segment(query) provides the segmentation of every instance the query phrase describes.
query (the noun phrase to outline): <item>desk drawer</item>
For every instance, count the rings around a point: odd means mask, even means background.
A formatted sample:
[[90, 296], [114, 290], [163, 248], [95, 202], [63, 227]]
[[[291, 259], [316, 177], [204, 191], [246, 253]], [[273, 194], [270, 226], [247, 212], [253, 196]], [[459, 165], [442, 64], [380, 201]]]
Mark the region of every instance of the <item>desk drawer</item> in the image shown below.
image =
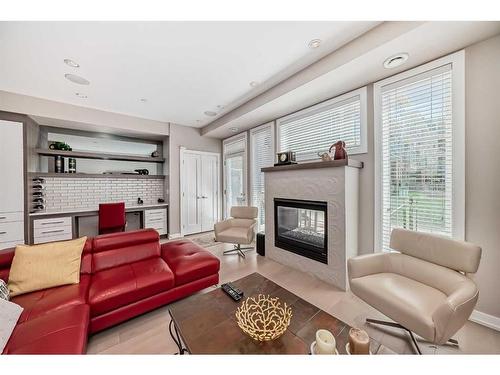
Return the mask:
[[71, 240], [72, 238], [72, 234], [70, 233], [51, 233], [51, 234], [43, 236], [35, 237], [34, 242], [34, 244], [39, 244], [58, 241]]
[[166, 210], [165, 208], [163, 209], [155, 209], [145, 210], [144, 212], [145, 220], [156, 218], [166, 218]]
[[22, 211], [18, 211], [20, 212], [0, 212], [0, 224], [2, 223], [11, 222], [15, 222], [24, 221], [24, 216]]
[[67, 240], [72, 239], [72, 222], [71, 217], [60, 217], [56, 218], [44, 219], [39, 219], [35, 220], [33, 225], [34, 229], [33, 235], [34, 243], [36, 244], [56, 241]]
[[33, 221], [34, 224], [33, 224], [35, 231], [43, 229], [52, 228], [58, 228], [72, 225], [72, 222], [71, 217], [56, 217], [58, 218], [42, 219], [38, 219]]
[[12, 222], [0, 223], [0, 243], [5, 242], [24, 241], [24, 224], [21, 220], [21, 222]]

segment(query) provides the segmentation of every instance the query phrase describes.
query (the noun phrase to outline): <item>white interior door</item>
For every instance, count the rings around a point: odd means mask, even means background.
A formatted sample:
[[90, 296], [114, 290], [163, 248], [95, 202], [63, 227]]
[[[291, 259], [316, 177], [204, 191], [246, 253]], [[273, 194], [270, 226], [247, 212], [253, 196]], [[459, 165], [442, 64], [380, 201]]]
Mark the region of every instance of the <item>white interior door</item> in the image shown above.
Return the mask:
[[200, 177], [201, 169], [201, 155], [185, 151], [183, 160], [181, 160], [182, 165], [183, 177], [182, 204], [182, 219], [183, 233], [186, 234], [201, 232], [202, 230], [200, 211], [201, 198], [199, 193], [201, 189], [201, 181]]
[[206, 231], [213, 230], [214, 225], [218, 220], [218, 186], [219, 180], [218, 159], [216, 155], [206, 155], [201, 158], [201, 176], [200, 180], [201, 188], [201, 231]]
[[219, 167], [220, 163], [218, 154], [198, 151], [181, 150], [181, 197], [182, 201], [181, 208], [182, 234], [184, 235], [213, 230], [214, 225], [219, 219], [220, 202], [219, 197], [219, 185], [220, 178]]

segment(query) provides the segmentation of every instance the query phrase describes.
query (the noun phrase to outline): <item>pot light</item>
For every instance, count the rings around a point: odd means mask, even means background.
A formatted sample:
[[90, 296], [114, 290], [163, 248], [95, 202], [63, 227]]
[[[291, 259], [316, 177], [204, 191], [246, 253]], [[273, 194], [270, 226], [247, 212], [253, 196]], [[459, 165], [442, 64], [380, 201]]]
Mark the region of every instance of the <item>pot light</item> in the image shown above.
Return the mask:
[[71, 74], [64, 74], [65, 78], [74, 83], [82, 85], [89, 85], [90, 83], [89, 81], [84, 78], [77, 75]]
[[217, 113], [213, 111], [205, 111], [204, 114], [208, 116], [213, 117], [217, 115]]
[[406, 62], [410, 56], [406, 53], [400, 53], [398, 54], [390, 57], [385, 60], [383, 64], [384, 68], [389, 69], [391, 69], [400, 66]]
[[255, 81], [252, 81], [248, 84], [252, 87], [256, 87], [260, 84], [259, 83]]
[[310, 48], [314, 49], [319, 47], [321, 43], [321, 40], [319, 39], [312, 39], [308, 44], [309, 48]]
[[74, 61], [70, 59], [64, 59], [64, 63], [69, 66], [75, 68], [81, 67], [80, 66], [80, 65]]
[[230, 128], [231, 132], [235, 133], [239, 131], [239, 128], [235, 127], [231, 127], [233, 128]]
[[142, 98], [141, 97], [140, 102], [145, 103], [147, 102], [147, 99], [146, 98]]

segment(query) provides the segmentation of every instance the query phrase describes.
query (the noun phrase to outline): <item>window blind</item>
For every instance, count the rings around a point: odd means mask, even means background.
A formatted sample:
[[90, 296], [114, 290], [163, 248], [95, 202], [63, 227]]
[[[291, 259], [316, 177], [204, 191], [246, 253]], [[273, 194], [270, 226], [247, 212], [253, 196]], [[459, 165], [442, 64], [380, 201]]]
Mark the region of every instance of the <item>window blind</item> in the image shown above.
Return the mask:
[[273, 129], [271, 125], [266, 125], [250, 132], [251, 153], [251, 199], [252, 205], [258, 207], [258, 220], [259, 230], [263, 230], [265, 222], [265, 208], [264, 191], [265, 187], [264, 182], [264, 174], [260, 168], [273, 166], [274, 160], [273, 143], [273, 139], [272, 135]]
[[230, 141], [226, 143], [224, 143], [224, 155], [236, 154], [237, 153], [244, 152], [246, 147], [246, 139], [245, 137], [241, 137], [241, 138]]
[[352, 153], [362, 146], [362, 135], [361, 94], [357, 94], [340, 101], [329, 101], [278, 120], [278, 147], [280, 151], [295, 151], [297, 161], [318, 159], [318, 153], [325, 153], [333, 143], [339, 140], [345, 141], [347, 151]]
[[452, 144], [453, 140], [452, 127], [452, 78], [451, 65], [447, 65], [410, 78], [384, 86], [381, 90], [382, 190], [382, 245], [384, 250], [389, 250], [390, 235], [393, 228], [401, 228], [442, 234], [448, 236], [452, 236], [452, 172]]

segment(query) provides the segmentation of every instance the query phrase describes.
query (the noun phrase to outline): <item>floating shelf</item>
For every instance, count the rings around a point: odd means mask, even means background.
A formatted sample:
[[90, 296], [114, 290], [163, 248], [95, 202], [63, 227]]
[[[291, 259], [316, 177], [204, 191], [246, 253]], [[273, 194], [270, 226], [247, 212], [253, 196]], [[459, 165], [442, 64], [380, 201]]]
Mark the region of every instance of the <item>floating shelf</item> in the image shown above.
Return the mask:
[[46, 177], [69, 178], [111, 178], [134, 179], [164, 179], [167, 177], [163, 175], [149, 175], [127, 174], [99, 174], [77, 173], [62, 173], [40, 172], [29, 172], [30, 178], [41, 177], [41, 178]]
[[164, 163], [166, 159], [159, 157], [152, 157], [129, 155], [120, 154], [104, 153], [99, 153], [79, 151], [64, 151], [60, 150], [40, 149], [35, 150], [39, 155], [50, 156], [55, 156], [59, 155], [65, 157], [81, 158], [90, 159], [112, 160], [127, 161], [145, 162], [160, 163]]

